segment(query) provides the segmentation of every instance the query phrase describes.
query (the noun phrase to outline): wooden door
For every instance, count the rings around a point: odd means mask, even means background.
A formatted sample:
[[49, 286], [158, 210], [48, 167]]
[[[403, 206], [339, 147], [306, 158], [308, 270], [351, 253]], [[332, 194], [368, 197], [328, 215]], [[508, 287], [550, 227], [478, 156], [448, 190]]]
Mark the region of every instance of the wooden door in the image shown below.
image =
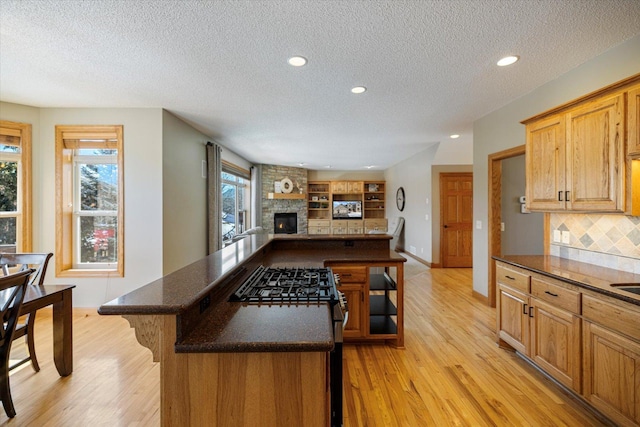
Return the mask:
[[472, 234], [473, 190], [472, 183], [473, 177], [472, 173], [440, 173], [441, 237], [441, 259], [443, 267], [472, 267]]
[[565, 156], [566, 150], [565, 115], [559, 114], [543, 120], [527, 125], [526, 134], [526, 205], [529, 210], [565, 210], [565, 179], [566, 173]]
[[597, 211], [614, 211], [623, 209], [624, 192], [619, 175], [624, 169], [624, 128], [623, 124], [624, 98], [623, 93], [588, 103], [581, 107], [568, 112], [567, 131], [569, 151], [567, 153], [567, 189], [571, 192], [565, 196], [568, 210]]

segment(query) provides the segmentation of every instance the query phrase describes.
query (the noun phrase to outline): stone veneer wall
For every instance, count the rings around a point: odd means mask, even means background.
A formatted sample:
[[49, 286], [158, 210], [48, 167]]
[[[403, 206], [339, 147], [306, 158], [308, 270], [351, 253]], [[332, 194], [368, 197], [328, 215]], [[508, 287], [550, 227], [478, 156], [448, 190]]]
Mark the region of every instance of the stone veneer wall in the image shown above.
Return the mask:
[[[551, 213], [550, 218], [550, 243], [550, 255], [635, 273], [640, 275], [640, 217], [627, 216], [620, 214], [587, 214], [565, 213]], [[553, 230], [570, 231], [570, 244], [565, 244], [553, 242]]]
[[269, 233], [274, 233], [274, 213], [289, 213], [293, 212], [297, 213], [297, 228], [298, 234], [306, 234], [308, 225], [307, 204], [306, 198], [301, 200], [277, 199], [268, 199], [267, 195], [275, 190], [274, 183], [288, 177], [292, 182], [294, 186], [294, 192], [299, 192], [299, 188], [302, 188], [303, 193], [307, 195], [307, 170], [303, 168], [298, 168], [276, 165], [262, 165], [262, 227]]

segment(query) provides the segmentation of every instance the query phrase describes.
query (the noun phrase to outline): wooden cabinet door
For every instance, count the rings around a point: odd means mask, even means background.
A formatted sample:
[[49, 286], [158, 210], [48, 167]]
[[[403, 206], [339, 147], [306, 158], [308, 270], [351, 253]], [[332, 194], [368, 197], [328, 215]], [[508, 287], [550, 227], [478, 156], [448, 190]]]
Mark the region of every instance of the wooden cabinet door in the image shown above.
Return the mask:
[[348, 192], [351, 193], [363, 193], [364, 191], [364, 183], [360, 181], [356, 182], [348, 182]]
[[624, 139], [624, 95], [620, 93], [587, 103], [580, 107], [567, 112], [567, 134], [568, 140], [567, 165], [567, 189], [569, 193], [565, 196], [567, 210], [582, 211], [615, 211], [624, 209], [624, 195], [623, 180], [620, 174], [625, 170]]
[[348, 193], [348, 183], [345, 181], [332, 181], [331, 184], [331, 192], [335, 194], [344, 194]]
[[365, 323], [363, 318], [365, 311], [363, 305], [363, 292], [362, 287], [351, 285], [344, 285], [339, 289], [344, 293], [347, 300], [348, 312], [348, 320], [344, 328], [344, 332], [343, 334], [345, 338], [361, 338], [365, 337], [366, 328], [364, 327]]
[[526, 204], [529, 210], [565, 210], [566, 172], [565, 158], [566, 154], [566, 120], [564, 114], [559, 114], [526, 126]]
[[627, 94], [627, 139], [628, 155], [640, 155], [640, 85], [636, 85], [629, 90]]
[[530, 356], [536, 364], [564, 385], [580, 393], [581, 389], [581, 345], [580, 328], [581, 320], [578, 316], [549, 304], [536, 298], [532, 298], [533, 314], [531, 321], [531, 339]]
[[498, 286], [498, 337], [502, 339], [516, 350], [523, 354], [527, 355], [529, 339], [529, 329], [528, 298], [525, 294], [500, 284]]
[[588, 321], [584, 321], [584, 386], [583, 395], [596, 408], [620, 425], [640, 425], [640, 344], [610, 330], [599, 326]]

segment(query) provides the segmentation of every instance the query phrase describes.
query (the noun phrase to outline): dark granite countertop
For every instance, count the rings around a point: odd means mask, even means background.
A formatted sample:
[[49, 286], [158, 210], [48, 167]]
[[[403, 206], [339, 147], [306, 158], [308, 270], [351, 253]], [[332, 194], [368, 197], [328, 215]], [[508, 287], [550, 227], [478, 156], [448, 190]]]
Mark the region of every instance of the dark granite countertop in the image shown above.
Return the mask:
[[[327, 262], [403, 262], [407, 260], [389, 249], [390, 235], [257, 235], [249, 236], [217, 252], [101, 306], [98, 310], [100, 314], [123, 315], [175, 315], [179, 318], [175, 348], [176, 352], [267, 352], [290, 351], [330, 351], [333, 347], [333, 327], [329, 304], [305, 305], [256, 305], [229, 301], [229, 296], [258, 265], [281, 267], [322, 267]], [[204, 310], [198, 310], [207, 296], [211, 299]]]
[[590, 264], [553, 256], [533, 255], [507, 255], [499, 257], [494, 255], [493, 259], [530, 270], [547, 276], [568, 282], [577, 286], [592, 290], [640, 306], [640, 296], [611, 286], [616, 283], [640, 283], [640, 275]]
[[99, 314], [179, 314], [194, 304], [203, 296], [217, 286], [223, 283], [237, 272], [239, 266], [258, 254], [269, 245], [272, 236], [264, 234], [256, 234], [243, 239], [193, 263], [133, 291], [104, 304], [98, 310]]
[[197, 327], [175, 346], [176, 352], [264, 352], [331, 351], [334, 345], [332, 320], [328, 302], [310, 305], [255, 305], [238, 302], [223, 302], [204, 318]]

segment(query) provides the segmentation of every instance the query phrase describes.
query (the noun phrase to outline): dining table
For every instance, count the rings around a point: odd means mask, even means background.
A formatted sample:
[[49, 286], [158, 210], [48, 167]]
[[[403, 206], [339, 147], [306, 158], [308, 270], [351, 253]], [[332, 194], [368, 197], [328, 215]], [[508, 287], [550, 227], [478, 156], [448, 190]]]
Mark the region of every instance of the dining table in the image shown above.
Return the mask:
[[52, 305], [53, 353], [54, 363], [59, 374], [64, 377], [70, 375], [73, 369], [72, 308], [72, 290], [76, 285], [45, 285], [35, 286], [29, 285], [25, 294], [20, 312], [20, 315], [25, 315]]

